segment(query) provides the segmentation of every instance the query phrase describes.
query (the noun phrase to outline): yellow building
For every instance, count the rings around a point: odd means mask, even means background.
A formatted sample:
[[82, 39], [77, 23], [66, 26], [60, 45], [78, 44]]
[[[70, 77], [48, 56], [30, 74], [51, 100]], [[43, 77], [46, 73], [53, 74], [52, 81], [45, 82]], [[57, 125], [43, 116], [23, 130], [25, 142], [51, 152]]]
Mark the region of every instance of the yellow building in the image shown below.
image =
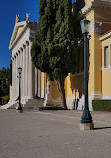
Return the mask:
[[[95, 99], [111, 99], [111, 87], [110, 83], [111, 77], [111, 26], [111, 1], [109, 0], [76, 0], [73, 5], [73, 12], [76, 16], [76, 17], [81, 19], [85, 16], [90, 22], [89, 35], [91, 35], [91, 39], [89, 41], [89, 65], [88, 69], [89, 71], [88, 75], [89, 107], [91, 111], [92, 109], [92, 100]], [[84, 86], [83, 57], [83, 48], [81, 47], [79, 53], [78, 51], [79, 60], [79, 64], [77, 68], [74, 68], [74, 72], [69, 74], [65, 81], [65, 86], [66, 98], [68, 109], [77, 109], [81, 110], [83, 108], [84, 104]], [[27, 94], [27, 97], [23, 98], [25, 101], [23, 99], [24, 104], [28, 101], [28, 99], [35, 96], [36, 95], [42, 98], [46, 98], [47, 84], [47, 75], [43, 73], [39, 72], [39, 79], [36, 72], [40, 70], [34, 70], [32, 74], [34, 76], [32, 79], [30, 75], [30, 80], [33, 84], [32, 83], [31, 88], [32, 92], [30, 93], [30, 89], [28, 89], [28, 92], [30, 95]], [[16, 54], [16, 49], [15, 45], [17, 40], [20, 42], [20, 37], [24, 38], [23, 34], [21, 33], [27, 31], [29, 24], [24, 22], [20, 22], [20, 24], [17, 20], [16, 24], [12, 37], [10, 45], [10, 49], [14, 50], [14, 54], [12, 51], [12, 57]], [[61, 106], [61, 102], [60, 95], [56, 87], [56, 83], [54, 82], [50, 82], [51, 92], [51, 100], [52, 104], [59, 106]], [[17, 81], [15, 81], [13, 77], [12, 90], [12, 95], [10, 89], [10, 96], [11, 96], [10, 100], [16, 99], [18, 95], [15, 96], [15, 90], [16, 91], [13, 87]], [[21, 46], [19, 51], [22, 51]], [[29, 71], [33, 71], [30, 68], [29, 69]], [[13, 68], [13, 73], [14, 71], [17, 73], [15, 70]], [[31, 85], [28, 81], [27, 84]], [[27, 92], [27, 89], [25, 85], [26, 90], [26, 94]], [[17, 92], [16, 92], [17, 95], [19, 93]], [[31, 40], [30, 38], [27, 39]], [[33, 35], [33, 30], [32, 33]]]
[[[73, 12], [76, 16], [77, 18], [82, 19], [86, 15], [86, 19], [90, 21], [89, 35], [91, 35], [91, 39], [89, 41], [89, 62], [88, 60], [89, 65], [88, 70], [89, 70], [88, 77], [88, 81], [89, 101], [89, 107], [91, 111], [92, 109], [92, 100], [97, 99], [111, 99], [111, 87], [110, 83], [111, 77], [111, 1], [109, 0], [76, 0], [76, 1], [73, 5]], [[79, 64], [77, 68], [74, 68], [74, 72], [69, 74], [65, 81], [65, 88], [67, 105], [69, 109], [79, 109], [79, 110], [83, 109], [84, 103], [84, 82], [83, 61], [83, 51], [80, 50], [84, 48], [80, 48], [79, 53], [78, 51], [79, 59]]]
[[[76, 16], [77, 18], [82, 19], [86, 15], [86, 19], [90, 21], [89, 35], [91, 35], [91, 39], [89, 41], [89, 62], [88, 60], [89, 65], [88, 70], [89, 70], [88, 77], [88, 81], [89, 101], [89, 107], [91, 111], [92, 109], [92, 100], [95, 99], [111, 99], [111, 87], [110, 83], [111, 75], [111, 30], [110, 32], [111, 26], [111, 1], [109, 0], [76, 0], [76, 1], [73, 5], [73, 12]], [[78, 51], [79, 59], [79, 64], [77, 68], [74, 68], [74, 72], [69, 74], [65, 81], [65, 88], [67, 105], [69, 109], [79, 109], [79, 110], [83, 109], [84, 103], [84, 85], [83, 58], [83, 48], [80, 48], [79, 53]], [[57, 90], [55, 92], [56, 84], [51, 87], [52, 94], [52, 98], [60, 98], [59, 93]]]
[[[88, 77], [89, 77], [88, 83], [89, 91], [89, 106], [92, 111], [92, 100], [95, 99], [111, 99], [111, 89], [110, 85], [111, 75], [111, 28], [111, 1], [109, 0], [84, 0], [86, 1], [81, 0], [77, 0], [74, 4], [74, 14], [77, 13], [77, 17], [80, 18], [86, 15], [86, 19], [90, 21], [90, 25], [89, 34], [91, 35], [91, 39], [89, 41], [89, 73]], [[79, 73], [79, 71], [74, 74], [69, 74], [69, 75], [66, 79], [66, 87], [67, 91], [66, 96], [67, 100], [67, 104], [69, 108], [73, 108], [74, 104], [74, 99], [76, 103], [75, 103], [78, 107], [78, 109], [82, 109], [82, 108], [84, 104], [84, 85], [83, 81], [84, 73], [80, 71]], [[77, 6], [80, 5], [80, 7]]]

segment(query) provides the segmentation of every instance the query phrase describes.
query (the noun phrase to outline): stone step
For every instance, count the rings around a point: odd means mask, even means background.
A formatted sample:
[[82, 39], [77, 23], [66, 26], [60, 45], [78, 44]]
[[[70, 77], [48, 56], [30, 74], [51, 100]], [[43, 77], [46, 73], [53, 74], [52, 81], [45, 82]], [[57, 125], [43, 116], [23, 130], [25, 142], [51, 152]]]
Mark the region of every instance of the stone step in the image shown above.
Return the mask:
[[31, 99], [33, 100], [28, 100], [28, 102], [41, 102], [45, 100], [43, 99]]
[[39, 99], [41, 98], [37, 99], [32, 99], [28, 100], [28, 102], [24, 105], [23, 106], [23, 110], [34, 110], [32, 109], [36, 108], [40, 106], [43, 106], [44, 100], [45, 99]]
[[27, 105], [32, 104], [42, 104], [44, 101], [40, 102], [28, 102], [26, 103]]
[[9, 109], [16, 109], [18, 103], [13, 104], [11, 107], [7, 108]]
[[[42, 99], [38, 98], [40, 99], [32, 99], [28, 100], [28, 102], [26, 104], [22, 105], [24, 111], [25, 110], [30, 110], [34, 109], [34, 107], [42, 106], [44, 102], [44, 101], [43, 97]], [[9, 109], [16, 109], [16, 108], [18, 104], [17, 102], [16, 104], [15, 104], [8, 108]]]

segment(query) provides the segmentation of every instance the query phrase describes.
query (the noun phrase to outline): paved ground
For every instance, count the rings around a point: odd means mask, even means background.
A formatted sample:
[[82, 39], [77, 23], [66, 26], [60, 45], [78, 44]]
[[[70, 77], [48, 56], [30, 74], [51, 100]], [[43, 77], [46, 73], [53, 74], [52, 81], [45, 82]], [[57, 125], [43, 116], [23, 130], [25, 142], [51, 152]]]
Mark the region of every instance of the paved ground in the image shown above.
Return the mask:
[[0, 158], [111, 158], [111, 113], [96, 112], [92, 112], [93, 120], [94, 120], [95, 130], [91, 131], [79, 131], [79, 124], [82, 112], [74, 111], [63, 111], [31, 112], [26, 112], [19, 114], [12, 110], [0, 110]]

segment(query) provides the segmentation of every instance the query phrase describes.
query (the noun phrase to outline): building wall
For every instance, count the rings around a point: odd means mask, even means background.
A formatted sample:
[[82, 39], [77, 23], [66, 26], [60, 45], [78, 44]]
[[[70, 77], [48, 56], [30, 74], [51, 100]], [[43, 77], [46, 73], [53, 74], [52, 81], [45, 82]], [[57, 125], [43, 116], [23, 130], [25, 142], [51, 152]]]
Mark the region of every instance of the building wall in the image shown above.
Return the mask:
[[60, 94], [57, 88], [56, 82], [55, 81], [51, 81], [53, 82], [50, 82], [51, 86], [51, 92], [52, 98], [59, 98], [60, 96]]
[[9, 89], [9, 99], [12, 100], [12, 86], [10, 84]]
[[[111, 98], [111, 87], [107, 85], [109, 84], [111, 77], [110, 72], [111, 70], [109, 66], [109, 69], [103, 71], [101, 70], [103, 61], [104, 60], [102, 52], [102, 47], [103, 47], [100, 39], [99, 38], [102, 34], [107, 32], [111, 27], [109, 21], [111, 21], [109, 17], [110, 16], [110, 9], [108, 12], [107, 8], [101, 8], [102, 5], [103, 7], [103, 1], [95, 0], [95, 2], [100, 2], [100, 6], [96, 8], [91, 7], [90, 8], [88, 3], [92, 1], [90, 0], [85, 0], [85, 2], [86, 6], [82, 9], [82, 12], [90, 22], [89, 36], [90, 35], [91, 35], [91, 39], [89, 41], [89, 59], [88, 57], [89, 64], [88, 71], [89, 69], [88, 80], [89, 103], [89, 107], [92, 111], [92, 100], [95, 99], [101, 99], [106, 97], [107, 96]], [[73, 107], [75, 100], [79, 99], [78, 104], [78, 109], [82, 109], [84, 102], [84, 84], [83, 82], [84, 78], [84, 74], [79, 73], [72, 76], [69, 73], [69, 75], [66, 80], [67, 80], [67, 89], [66, 91], [67, 103], [69, 107], [69, 108]], [[109, 43], [106, 44], [106, 46], [108, 45], [109, 46], [111, 42], [111, 40], [108, 38]], [[111, 62], [111, 57], [110, 59], [111, 54], [109, 53], [109, 59]], [[108, 2], [104, 1], [108, 6]], [[108, 49], [110, 49], [109, 51], [110, 53], [111, 49], [111, 48]], [[72, 88], [73, 86], [73, 90]]]
[[[102, 40], [102, 94], [103, 98], [110, 99], [111, 99], [111, 83], [110, 85], [111, 77], [111, 37], [107, 37], [107, 38]], [[107, 47], [108, 45], [108, 66], [106, 69], [104, 66], [104, 59], [105, 61], [104, 55], [105, 47]]]
[[44, 82], [44, 74], [45, 73], [41, 72], [41, 97], [44, 98], [44, 87], [45, 89], [44, 85], [45, 87]]

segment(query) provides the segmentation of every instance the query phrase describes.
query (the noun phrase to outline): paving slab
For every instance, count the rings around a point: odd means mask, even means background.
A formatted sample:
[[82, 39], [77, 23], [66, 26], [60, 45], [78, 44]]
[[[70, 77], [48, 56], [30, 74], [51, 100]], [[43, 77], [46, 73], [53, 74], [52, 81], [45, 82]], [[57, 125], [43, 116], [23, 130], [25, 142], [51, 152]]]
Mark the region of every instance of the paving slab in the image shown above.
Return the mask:
[[0, 110], [0, 158], [110, 158], [111, 156], [111, 113], [105, 112], [91, 112], [94, 122], [95, 130], [80, 131], [79, 126], [82, 114], [82, 111], [73, 111], [69, 110], [65, 111], [41, 111], [17, 113], [15, 110]]

